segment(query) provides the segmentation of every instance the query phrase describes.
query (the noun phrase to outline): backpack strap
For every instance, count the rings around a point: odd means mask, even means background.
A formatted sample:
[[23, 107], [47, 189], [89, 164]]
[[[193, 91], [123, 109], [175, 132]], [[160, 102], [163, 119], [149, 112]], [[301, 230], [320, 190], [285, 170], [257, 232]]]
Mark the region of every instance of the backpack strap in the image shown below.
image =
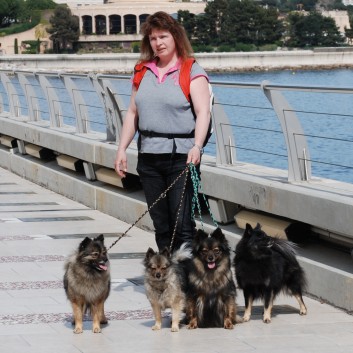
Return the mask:
[[179, 83], [182, 90], [185, 96], [189, 103], [191, 101], [190, 90], [190, 81], [191, 83], [190, 75], [192, 66], [196, 60], [193, 58], [189, 58], [182, 62], [180, 72]]
[[136, 64], [134, 68], [133, 85], [133, 87], [134, 85], [137, 91], [143, 77], [147, 70], [147, 67], [146, 67], [144, 62], [138, 64]]
[[[182, 62], [180, 70], [179, 83], [182, 90], [189, 103], [191, 101], [190, 92], [190, 81], [191, 83], [190, 75], [192, 66], [196, 60], [193, 58], [189, 58]], [[148, 70], [143, 61], [142, 63], [136, 64], [134, 68], [133, 84], [138, 91], [140, 83], [146, 72]]]

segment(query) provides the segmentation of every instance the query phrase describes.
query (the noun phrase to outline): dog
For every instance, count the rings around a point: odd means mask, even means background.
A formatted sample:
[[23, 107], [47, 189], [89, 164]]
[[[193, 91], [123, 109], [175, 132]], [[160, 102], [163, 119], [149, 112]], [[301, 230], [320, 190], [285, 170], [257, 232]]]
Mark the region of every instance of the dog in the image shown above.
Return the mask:
[[202, 230], [197, 231], [193, 241], [192, 251], [193, 257], [188, 272], [187, 308], [186, 313], [188, 324], [188, 329], [204, 328], [209, 327], [223, 327], [226, 329], [233, 329], [237, 320], [236, 313], [236, 288], [231, 268], [230, 249], [227, 240], [219, 227], [210, 236]]
[[106, 248], [104, 245], [104, 236], [102, 234], [93, 239], [87, 237], [80, 243], [78, 248], [68, 259], [65, 264], [65, 272], [63, 280], [65, 292], [72, 305], [73, 315], [74, 333], [78, 334], [83, 332], [83, 317], [86, 311], [90, 311], [93, 321], [93, 333], [101, 333], [100, 324], [106, 324], [107, 320], [104, 311], [104, 304], [110, 293], [110, 274], [109, 261]]
[[145, 268], [144, 275], [144, 282], [146, 295], [151, 305], [154, 314], [155, 322], [151, 330], [160, 330], [162, 326], [162, 315], [161, 311], [167, 308], [171, 308], [172, 314], [172, 319], [171, 332], [178, 332], [181, 315], [185, 307], [185, 289], [186, 283], [185, 264], [191, 259], [191, 251], [184, 243], [180, 249], [171, 254], [167, 248], [160, 252], [155, 252], [151, 247], [147, 251], [143, 263]]
[[302, 297], [302, 293], [306, 286], [306, 282], [305, 273], [297, 261], [293, 243], [286, 240], [271, 237], [261, 230], [261, 225], [259, 224], [254, 228], [247, 223], [243, 236], [236, 246], [235, 251], [234, 263], [236, 279], [239, 287], [243, 290], [245, 302], [245, 310], [243, 319], [245, 323], [250, 320], [253, 300], [262, 299], [264, 302], [263, 323], [271, 323], [271, 313], [276, 296], [282, 291], [295, 297], [299, 303], [300, 309], [300, 315], [307, 315], [307, 310]]

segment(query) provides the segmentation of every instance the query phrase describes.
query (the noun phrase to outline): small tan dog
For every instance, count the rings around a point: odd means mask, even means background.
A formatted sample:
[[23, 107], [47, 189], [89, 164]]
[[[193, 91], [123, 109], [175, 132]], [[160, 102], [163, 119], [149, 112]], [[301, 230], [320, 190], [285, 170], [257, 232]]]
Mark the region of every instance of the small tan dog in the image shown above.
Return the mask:
[[186, 277], [183, 268], [183, 262], [191, 259], [191, 252], [184, 245], [172, 255], [167, 249], [159, 253], [150, 248], [147, 250], [144, 261], [145, 271], [144, 282], [147, 297], [151, 304], [155, 318], [155, 323], [151, 330], [160, 330], [162, 326], [162, 309], [171, 308], [172, 314], [172, 323], [171, 332], [178, 332], [181, 315], [185, 307], [185, 303], [186, 299], [184, 289]]

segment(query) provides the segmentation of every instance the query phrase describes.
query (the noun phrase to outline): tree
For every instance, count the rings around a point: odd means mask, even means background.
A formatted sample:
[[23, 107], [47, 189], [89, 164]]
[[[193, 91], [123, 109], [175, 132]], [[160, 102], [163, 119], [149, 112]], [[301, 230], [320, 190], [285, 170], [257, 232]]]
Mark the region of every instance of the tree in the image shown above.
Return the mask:
[[180, 22], [183, 26], [187, 34], [189, 39], [191, 40], [194, 33], [195, 27], [195, 16], [192, 14], [187, 10], [179, 10], [177, 14], [178, 18], [178, 22]]
[[72, 15], [71, 10], [63, 5], [59, 5], [55, 10], [53, 15], [50, 19], [51, 28], [47, 29], [47, 31], [50, 35], [50, 38], [53, 42], [54, 47], [54, 51], [58, 53], [68, 49], [79, 39], [79, 22], [77, 17]]
[[352, 45], [353, 43], [353, 6], [348, 6], [347, 8], [348, 12], [350, 27], [351, 28], [344, 27], [345, 33], [345, 35], [347, 39], [349, 44]]
[[265, 8], [259, 5], [252, 0], [215, 0], [206, 4], [205, 14], [197, 16], [195, 23], [195, 27], [194, 38], [196, 38], [198, 43], [217, 45], [225, 45], [234, 46], [238, 43], [252, 44], [257, 45], [270, 44], [274, 43], [280, 39], [282, 35], [282, 25], [278, 18], [278, 11], [274, 8]]
[[9, 26], [12, 22], [17, 22], [18, 18], [20, 15], [22, 3], [22, 0], [1, 0], [0, 3], [0, 27], [5, 27]]
[[338, 28], [335, 23], [334, 19], [329, 17], [325, 17], [318, 13], [313, 12], [306, 16], [298, 13], [291, 13], [288, 18], [289, 22], [289, 36], [290, 38], [287, 43], [288, 46], [297, 47], [303, 47], [307, 46], [311, 47], [320, 46], [338, 46], [343, 44], [344, 40], [340, 33]]
[[37, 10], [56, 9], [54, 8], [58, 5], [52, 0], [26, 0], [26, 7], [30, 10]]

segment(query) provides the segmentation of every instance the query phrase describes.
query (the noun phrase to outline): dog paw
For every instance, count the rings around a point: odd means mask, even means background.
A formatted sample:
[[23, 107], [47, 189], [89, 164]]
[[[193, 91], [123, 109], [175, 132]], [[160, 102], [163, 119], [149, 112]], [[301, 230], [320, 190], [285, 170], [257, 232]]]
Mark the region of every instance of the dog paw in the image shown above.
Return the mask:
[[236, 315], [235, 322], [236, 323], [243, 323], [244, 322], [244, 318], [243, 318], [238, 315]]
[[81, 327], [76, 327], [73, 331], [75, 334], [79, 334], [83, 333], [83, 329]]
[[303, 315], [301, 316], [306, 315], [307, 315], [307, 309], [305, 308], [300, 310], [300, 315]]
[[161, 330], [161, 325], [159, 324], [154, 324], [156, 325], [152, 326], [152, 330], [156, 331], [157, 330]]
[[179, 327], [177, 326], [175, 326], [171, 328], [171, 332], [179, 332]]
[[93, 328], [93, 333], [101, 333], [101, 328], [100, 327], [97, 327]]
[[263, 318], [263, 322], [267, 324], [271, 323], [271, 318]]
[[234, 327], [233, 322], [232, 324], [231, 320], [225, 320], [224, 324], [224, 328], [227, 329], [233, 329]]
[[250, 316], [244, 316], [243, 318], [243, 322], [247, 322], [250, 321]]

